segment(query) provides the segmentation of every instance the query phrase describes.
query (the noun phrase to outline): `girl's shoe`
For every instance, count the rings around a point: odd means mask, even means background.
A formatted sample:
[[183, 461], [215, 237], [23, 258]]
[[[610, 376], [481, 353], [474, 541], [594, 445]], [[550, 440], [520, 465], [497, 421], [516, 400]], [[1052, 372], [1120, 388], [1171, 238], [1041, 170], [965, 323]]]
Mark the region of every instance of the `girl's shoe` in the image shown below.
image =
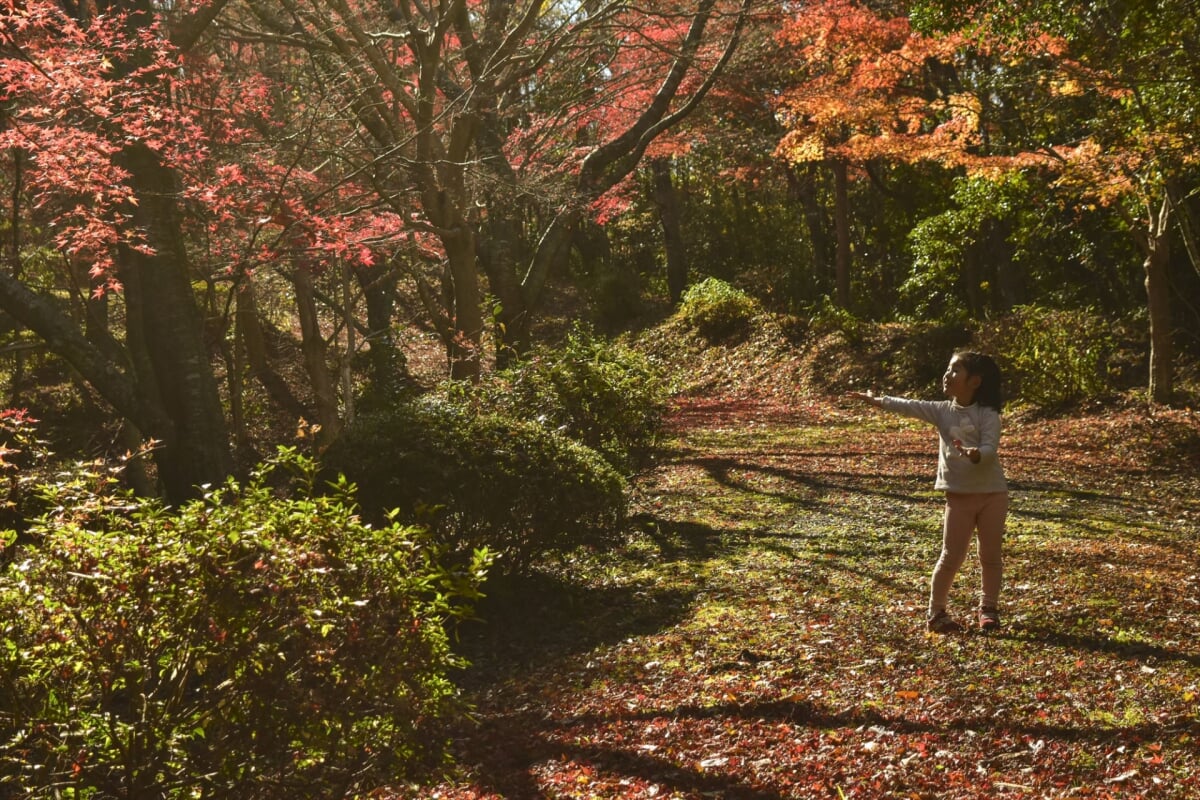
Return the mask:
[[1000, 627], [1000, 617], [998, 611], [995, 607], [983, 606], [979, 610], [979, 627], [981, 631], [997, 631]]
[[958, 632], [962, 631], [962, 626], [957, 622], [951, 618], [945, 610], [941, 610], [927, 620], [927, 631], [935, 633], [946, 634]]

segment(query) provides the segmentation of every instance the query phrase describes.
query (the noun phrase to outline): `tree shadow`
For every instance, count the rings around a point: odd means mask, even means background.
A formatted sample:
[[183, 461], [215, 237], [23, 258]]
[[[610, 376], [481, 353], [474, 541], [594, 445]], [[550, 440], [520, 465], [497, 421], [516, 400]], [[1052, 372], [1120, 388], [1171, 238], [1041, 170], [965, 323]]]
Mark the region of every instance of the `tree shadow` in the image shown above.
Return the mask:
[[717, 556], [726, 545], [731, 532], [692, 522], [671, 519], [647, 513], [639, 513], [630, 518], [632, 528], [644, 534], [657, 551], [661, 559], [667, 561], [702, 561]]
[[[568, 567], [557, 571], [540, 571], [490, 577], [484, 587], [484, 597], [476, 604], [475, 618], [459, 625], [456, 651], [472, 665], [465, 671], [463, 685], [472, 686], [501, 681], [506, 677], [610, 644], [672, 628], [686, 618], [702, 585], [662, 586], [650, 581], [603, 584], [574, 580]], [[703, 525], [669, 520], [642, 513], [633, 518], [633, 526], [643, 531], [656, 549], [656, 560], [679, 560], [691, 563], [714, 557], [734, 533]]]
[[[480, 784], [489, 792], [505, 797], [526, 799], [562, 796], [557, 792], [540, 790], [532, 767], [550, 760], [571, 760], [587, 766], [593, 774], [606, 775], [627, 779], [638, 779], [665, 787], [669, 797], [678, 792], [693, 796], [725, 798], [732, 800], [785, 800], [787, 795], [746, 785], [739, 777], [697, 767], [685, 767], [647, 751], [639, 751], [610, 746], [577, 742], [565, 743], [554, 735], [563, 726], [527, 714], [486, 725], [503, 724], [502, 732], [480, 728], [476, 735], [459, 741], [460, 759], [475, 766]], [[498, 736], [507, 742], [505, 748], [475, 748], [473, 744], [494, 741]], [[596, 724], [599, 718], [580, 719], [583, 725]]]
[[[521, 704], [487, 712], [475, 729], [463, 731], [456, 744], [460, 763], [471, 765], [479, 783], [502, 796], [520, 798], [559, 796], [539, 781], [540, 772], [564, 761], [586, 766], [607, 777], [655, 782], [669, 793], [760, 800], [781, 800], [785, 795], [759, 785], [743, 770], [736, 774], [680, 763], [630, 740], [608, 745], [590, 734], [604, 726], [653, 721], [730, 719], [730, 727], [767, 721], [819, 730], [881, 728], [895, 734], [994, 734], [994, 739], [1023, 739], [1098, 744], [1125, 737], [1156, 741], [1168, 732], [1168, 723], [1149, 722], [1136, 726], [1040, 722], [970, 714], [942, 720], [867, 707], [835, 708], [807, 698], [642, 710], [615, 703], [612, 712], [553, 718], [538, 702], [536, 694], [523, 694]], [[542, 575], [502, 590], [493, 589], [479, 612], [487, 622], [464, 636], [465, 653], [485, 666], [478, 683], [491, 686], [532, 667], [552, 679], [558, 662], [579, 681], [584, 677], [568, 660], [571, 655], [675, 627], [688, 617], [705, 585], [657, 585], [652, 582], [587, 587], [556, 576]], [[932, 486], [932, 462], [927, 453], [898, 450], [887, 457], [928, 461], [928, 470], [855, 470], [862, 452], [798, 450], [797, 455], [822, 459], [805, 470], [802, 458], [783, 463], [759, 453], [718, 448], [714, 453], [681, 448], [667, 453], [664, 468], [698, 468], [719, 487], [695, 485], [677, 493], [683, 500], [701, 502], [711, 495], [736, 502], [762, 496], [788, 504], [788, 513], [835, 515], [854, 522], [880, 523], [879, 505], [886, 508], [886, 525], [911, 525], [923, 500], [912, 493], [912, 481], [919, 479]], [[668, 518], [669, 511], [634, 515], [630, 524], [651, 547], [657, 561], [697, 564], [746, 547], [767, 545], [799, 557], [813, 534], [714, 526]], [[1014, 492], [1028, 492], [1039, 500], [1025, 507], [1015, 503], [1013, 512], [1037, 523], [1065, 522], [1088, 538], [1110, 532], [1105, 522], [1124, 522], [1141, 507], [1139, 501], [1112, 489], [1072, 489], [1064, 483], [1036, 482], [1013, 483]], [[997, 636], [1063, 651], [1111, 655], [1122, 659], [1200, 665], [1200, 655], [1175, 648], [1018, 624]], [[912, 592], [903, 578], [863, 557], [891, 546], [872, 536], [859, 549], [828, 542], [812, 551], [829, 558], [812, 561], [813, 574], [843, 572], [898, 595]], [[719, 669], [753, 669], [757, 657], [718, 665]], [[571, 676], [547, 687], [564, 694], [574, 691]], [[621, 682], [620, 675], [605, 675], [605, 681]]]
[[[912, 493], [889, 487], [901, 482], [896, 476], [874, 475], [850, 469], [843, 471], [824, 470], [813, 472], [764, 464], [727, 455], [694, 457], [687, 462], [700, 467], [719, 485], [733, 490], [777, 498], [805, 508], [815, 508], [820, 504], [805, 494], [821, 497], [831, 493], [845, 493], [851, 495], [873, 496], [895, 500], [912, 501]], [[735, 476], [736, 472], [752, 473], [781, 480], [801, 491], [767, 491]], [[833, 454], [845, 458], [846, 454]]]
[[[1076, 744], [1104, 744], [1116, 741], [1158, 741], [1169, 731], [1179, 734], [1179, 728], [1152, 722], [1115, 728], [1101, 724], [1082, 726], [1035, 722], [1010, 725], [989, 715], [960, 716], [941, 722], [924, 715], [917, 717], [890, 714], [869, 707], [835, 711], [807, 698], [698, 706], [685, 704], [669, 709], [639, 710], [609, 714], [585, 714], [554, 720], [530, 711], [489, 720], [459, 743], [460, 759], [477, 767], [479, 781], [489, 790], [506, 797], [531, 798], [552, 796], [538, 787], [534, 767], [553, 760], [571, 760], [604, 776], [657, 783], [670, 792], [746, 800], [780, 800], [789, 796], [773, 789], [750, 785], [750, 776], [705, 770], [700, 764], [690, 768], [654, 755], [652, 748], [639, 749], [631, 741], [624, 746], [592, 744], [581, 734], [617, 724], [724, 720], [726, 728], [746, 725], [793, 726], [815, 731], [881, 731], [891, 735], [990, 735], [994, 741], [1043, 741]], [[498, 740], [506, 743], [503, 748], [488, 745]]]
[[1140, 641], [1126, 641], [1095, 635], [1084, 635], [1043, 627], [1022, 625], [1005, 631], [997, 635], [1014, 640], [1039, 643], [1067, 650], [1113, 655], [1125, 660], [1158, 663], [1181, 663], [1200, 668], [1200, 654], [1187, 652], [1153, 643]]

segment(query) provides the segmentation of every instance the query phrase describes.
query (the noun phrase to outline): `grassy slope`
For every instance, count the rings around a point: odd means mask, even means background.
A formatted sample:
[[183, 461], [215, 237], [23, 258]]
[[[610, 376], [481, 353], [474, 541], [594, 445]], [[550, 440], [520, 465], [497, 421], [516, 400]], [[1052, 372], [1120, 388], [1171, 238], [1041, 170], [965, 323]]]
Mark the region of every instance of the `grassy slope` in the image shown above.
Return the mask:
[[[477, 668], [467, 677], [479, 724], [459, 734], [460, 780], [404, 794], [431, 797], [862, 797], [1191, 797], [1200, 795], [1200, 479], [1196, 452], [1200, 423], [1191, 411], [1165, 411], [1149, 418], [1136, 408], [1055, 419], [1010, 420], [1003, 447], [1014, 495], [1008, 535], [1003, 635], [927, 636], [922, 623], [927, 577], [937, 553], [941, 499], [931, 489], [935, 452], [931, 431], [796, 383], [806, 355], [759, 342], [731, 350], [686, 353], [692, 379], [678, 402], [660, 458], [640, 477], [628, 550], [579, 560], [518, 590], [493, 589], [488, 626], [470, 643]], [[951, 597], [957, 613], [967, 614], [979, 578], [969, 561]]]

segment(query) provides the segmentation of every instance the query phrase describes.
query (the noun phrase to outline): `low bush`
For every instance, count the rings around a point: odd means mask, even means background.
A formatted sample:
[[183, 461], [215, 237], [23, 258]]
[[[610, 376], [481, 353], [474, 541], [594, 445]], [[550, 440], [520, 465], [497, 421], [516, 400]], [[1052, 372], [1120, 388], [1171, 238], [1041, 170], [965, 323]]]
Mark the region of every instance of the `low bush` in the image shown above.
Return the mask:
[[[108, 472], [81, 468], [44, 490], [52, 511], [30, 528], [31, 544], [21, 547], [0, 575], [0, 794], [33, 798], [340, 797], [410, 776], [444, 762], [446, 743], [444, 724], [461, 710], [449, 672], [462, 665], [448, 646], [447, 623], [469, 611], [489, 557], [480, 552], [467, 570], [452, 573], [440, 565], [437, 549], [415, 528], [364, 525], [356, 516], [346, 482], [327, 494], [314, 493], [315, 464], [287, 450], [274, 462], [258, 470], [244, 486], [234, 482], [174, 511], [117, 491]], [[285, 467], [299, 478], [286, 493], [271, 488]]]
[[542, 348], [515, 365], [490, 376], [477, 387], [455, 387], [451, 391], [477, 408], [539, 424], [546, 429], [557, 431], [598, 451], [623, 474], [629, 474], [654, 444], [665, 412], [667, 392], [663, 381], [646, 357], [630, 348], [598, 337], [587, 327], [577, 326], [555, 348]]
[[733, 339], [746, 334], [750, 329], [752, 320], [761, 312], [760, 304], [748, 294], [717, 278], [710, 277], [693, 285], [686, 290], [681, 300], [677, 316], [692, 327], [702, 336], [711, 342]]
[[401, 519], [428, 525], [443, 545], [464, 556], [483, 546], [496, 553], [499, 567], [517, 572], [545, 555], [565, 552], [582, 545], [602, 545], [616, 540], [625, 509], [624, 482], [619, 473], [597, 452], [557, 432], [533, 423], [476, 411], [469, 406], [432, 395], [359, 418], [324, 455], [329, 469], [344, 473], [357, 484], [363, 508], [379, 515], [394, 509]]

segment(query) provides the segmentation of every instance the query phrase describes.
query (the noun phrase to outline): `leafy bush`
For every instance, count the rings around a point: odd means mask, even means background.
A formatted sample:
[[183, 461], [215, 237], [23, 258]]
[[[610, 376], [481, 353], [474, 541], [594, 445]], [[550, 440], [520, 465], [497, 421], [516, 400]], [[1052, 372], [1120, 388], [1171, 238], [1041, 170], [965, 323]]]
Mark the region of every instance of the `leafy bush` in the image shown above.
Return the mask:
[[45, 479], [52, 470], [51, 455], [45, 443], [37, 437], [37, 422], [23, 410], [6, 409], [0, 411], [0, 475], [6, 476], [5, 486], [0, 491], [0, 531], [8, 531], [7, 536], [0, 534], [0, 545], [7, 538], [15, 540], [27, 529], [27, 519], [39, 515], [43, 510], [34, 494], [27, 489], [30, 485]]
[[596, 451], [539, 425], [494, 414], [477, 413], [467, 406], [432, 396], [359, 418], [324, 455], [329, 468], [343, 473], [357, 484], [363, 508], [379, 514], [395, 508], [402, 519], [417, 520], [431, 527], [441, 542], [462, 555], [484, 546], [496, 553], [502, 565], [510, 571], [520, 570], [545, 554], [569, 551], [580, 545], [601, 545], [613, 540], [624, 517], [624, 480]]
[[1098, 315], [1086, 310], [1059, 310], [1023, 305], [977, 337], [981, 346], [998, 356], [1006, 373], [1009, 394], [1038, 407], [1053, 408], [1109, 393], [1108, 361], [1116, 346], [1110, 323]]
[[[45, 491], [54, 509], [29, 531], [38, 543], [22, 548], [0, 576], [0, 737], [0, 790], [29, 798], [323, 797], [338, 797], [411, 774], [444, 759], [446, 736], [438, 727], [460, 709], [448, 671], [461, 665], [448, 647], [446, 622], [467, 612], [489, 556], [479, 553], [468, 571], [452, 573], [439, 566], [437, 553], [418, 530], [392, 525], [373, 529], [356, 518], [345, 481], [324, 497], [311, 492], [316, 467], [303, 457], [282, 450], [279, 460], [257, 471], [245, 486], [233, 482], [175, 511], [115, 491], [109, 473], [81, 469]], [[268, 486], [284, 465], [301, 477], [299, 490], [282, 496]]]
[[478, 387], [453, 389], [463, 393], [462, 399], [480, 408], [532, 422], [561, 433], [601, 453], [617, 469], [628, 475], [655, 441], [666, 407], [666, 387], [646, 357], [629, 348], [604, 340], [583, 326], [576, 326], [557, 347], [538, 350], [529, 358], [492, 376]]
[[862, 344], [865, 336], [872, 326], [848, 309], [836, 305], [829, 296], [825, 296], [810, 309], [809, 330], [817, 334], [839, 333], [847, 343], [856, 346]]
[[744, 292], [717, 278], [710, 277], [686, 289], [677, 312], [678, 317], [691, 326], [702, 336], [712, 342], [734, 338], [747, 332], [754, 317], [758, 315], [760, 307], [756, 300]]

